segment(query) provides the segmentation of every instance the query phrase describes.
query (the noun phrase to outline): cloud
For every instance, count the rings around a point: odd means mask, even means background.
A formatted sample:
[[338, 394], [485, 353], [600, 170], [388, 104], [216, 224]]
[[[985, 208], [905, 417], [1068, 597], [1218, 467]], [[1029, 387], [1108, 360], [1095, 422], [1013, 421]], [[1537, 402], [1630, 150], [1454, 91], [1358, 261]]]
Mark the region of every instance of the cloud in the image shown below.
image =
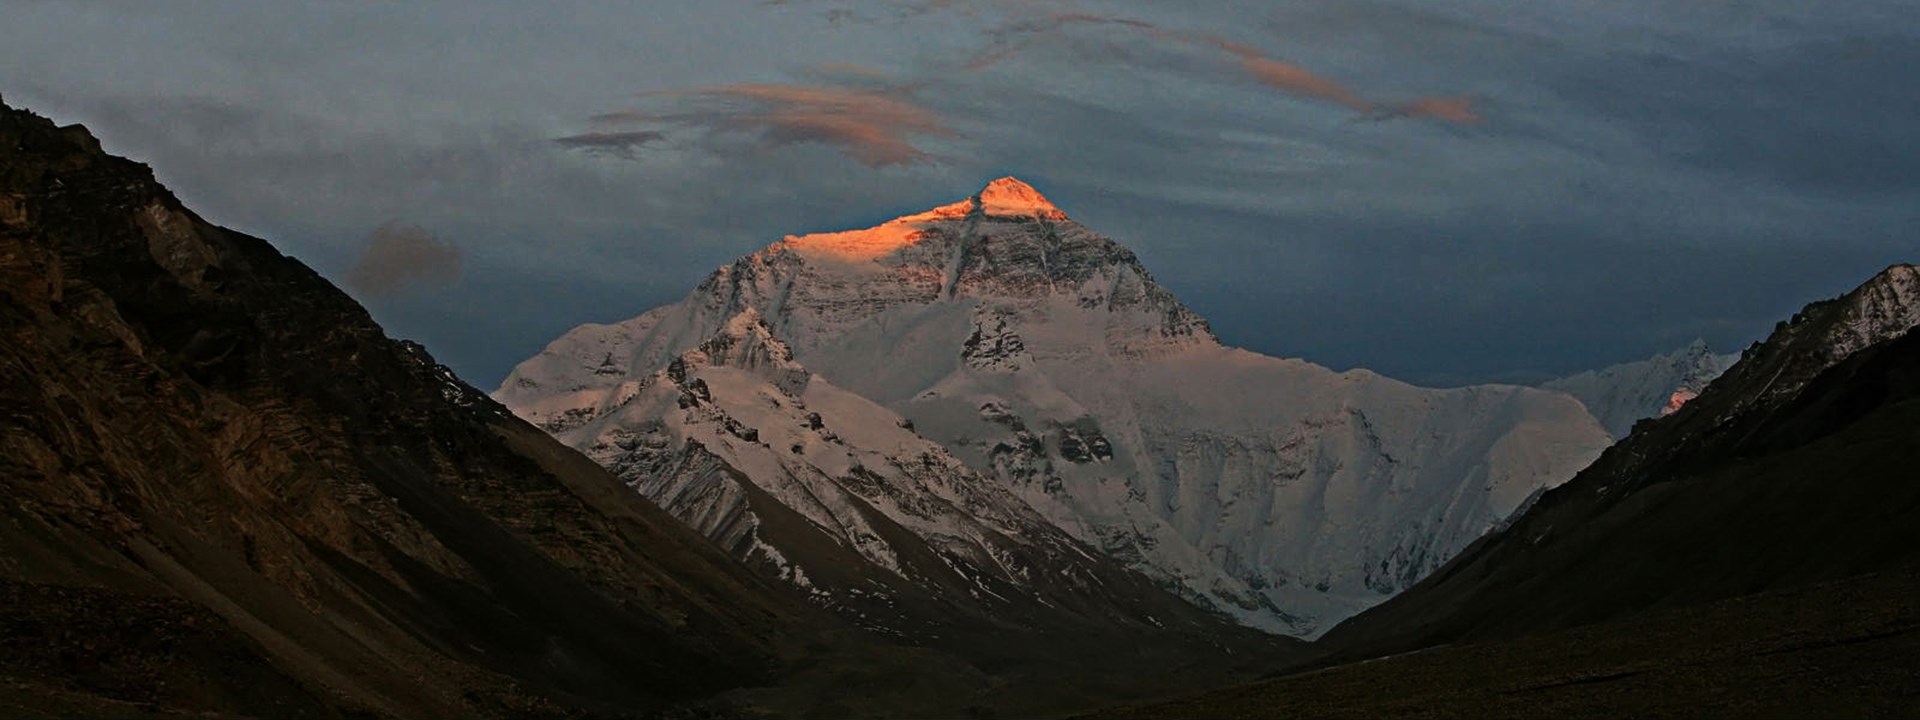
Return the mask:
[[1336, 82], [1321, 76], [1301, 66], [1276, 60], [1251, 47], [1219, 39], [1207, 38], [1204, 42], [1238, 58], [1241, 69], [1263, 84], [1294, 95], [1330, 102], [1364, 114], [1374, 113], [1377, 109], [1375, 103], [1362, 99], [1355, 92]]
[[908, 95], [912, 88], [863, 88], [823, 85], [757, 83], [653, 94], [688, 97], [695, 108], [671, 113], [623, 112], [601, 115], [594, 119], [607, 124], [665, 124], [697, 128], [713, 134], [745, 136], [771, 147], [816, 143], [835, 147], [849, 157], [872, 168], [930, 162], [936, 157], [916, 145], [920, 138], [956, 136], [937, 114], [915, 103]]
[[1375, 110], [1373, 119], [1384, 120], [1402, 117], [1431, 118], [1459, 124], [1474, 124], [1483, 120], [1476, 108], [1477, 101], [1474, 97], [1464, 95], [1452, 97], [1425, 97]]
[[458, 248], [418, 226], [394, 221], [380, 226], [367, 238], [360, 257], [347, 272], [346, 282], [353, 289], [372, 296], [391, 296], [427, 286], [451, 284], [460, 277], [463, 256]]
[[1276, 59], [1251, 46], [1211, 35], [1171, 30], [1146, 21], [1124, 17], [1079, 13], [1059, 13], [1040, 19], [1011, 22], [987, 33], [991, 44], [965, 64], [968, 70], [983, 70], [1023, 52], [1045, 35], [1058, 33], [1074, 25], [1101, 26], [1133, 32], [1163, 42], [1208, 48], [1233, 57], [1241, 71], [1264, 85], [1295, 96], [1339, 105], [1376, 121], [1404, 118], [1426, 118], [1461, 124], [1478, 123], [1481, 119], [1471, 97], [1422, 97], [1399, 103], [1384, 103], [1364, 98], [1359, 92], [1300, 65]]
[[[832, 61], [815, 63], [803, 73], [812, 83], [751, 83], [643, 93], [643, 97], [677, 99], [682, 107], [661, 111], [635, 110], [600, 114], [592, 120], [617, 129], [557, 138], [556, 143], [585, 152], [634, 160], [636, 148], [664, 139], [672, 126], [702, 132], [711, 140], [749, 138], [751, 150], [809, 144], [827, 145], [865, 166], [876, 168], [938, 162], [938, 158], [920, 145], [925, 139], [957, 137], [945, 119], [911, 97], [915, 90], [935, 84], [951, 85], [958, 77], [935, 75], [919, 84], [888, 86], [889, 72], [858, 63]], [[1078, 25], [1114, 28], [1168, 44], [1225, 54], [1246, 75], [1264, 85], [1296, 97], [1334, 104], [1373, 121], [1420, 118], [1463, 124], [1481, 121], [1473, 97], [1421, 97], [1394, 104], [1372, 100], [1343, 84], [1297, 64], [1278, 60], [1251, 46], [1210, 35], [1168, 29], [1152, 22], [1121, 16], [1074, 12], [1049, 12], [1009, 21], [985, 30], [988, 45], [963, 62], [964, 74], [985, 70], [1022, 53], [1042, 39]], [[729, 155], [736, 149], [710, 141], [708, 148]]]
[[[213, 221], [266, 237], [344, 286], [372, 228], [397, 216], [458, 242], [462, 281], [447, 290], [369, 300], [384, 327], [426, 342], [468, 378], [484, 385], [576, 323], [615, 321], [678, 298], [715, 267], [789, 233], [854, 227], [950, 201], [1000, 173], [1028, 177], [1077, 218], [1137, 250], [1158, 276], [1238, 344], [1342, 367], [1364, 365], [1404, 379], [1487, 379], [1520, 367], [1562, 373], [1669, 350], [1699, 335], [1727, 348], [1744, 345], [1807, 299], [1838, 293], [1894, 260], [1913, 260], [1920, 193], [1920, 95], [1906, 91], [1920, 58], [1914, 0], [1859, 0], [1839, 9], [1792, 2], [1311, 0], [1293, 3], [997, 0], [798, 0], [774, 9], [751, 3], [595, 3], [558, 15], [528, 4], [267, 3], [203, 0], [162, 12], [144, 3], [13, 3], [0, 30], [0, 67], [11, 70], [8, 101], [93, 128], [110, 150], [150, 163], [184, 202]], [[621, 100], [624, 91], [708, 89], [745, 81], [863, 89], [925, 108], [965, 140], [905, 133], [888, 157], [937, 156], [937, 163], [875, 171], [827, 141], [781, 142], [772, 125], [726, 119], [775, 109], [769, 101], [681, 92]], [[1265, 83], [1239, 57], [1201, 40], [1206, 34], [1243, 43], [1259, 57], [1295, 66], [1375, 106], [1371, 114]], [[662, 133], [631, 148], [642, 162], [590, 162], [556, 137], [596, 133]], [[700, 126], [653, 119], [589, 125], [593, 113], [625, 109], [639, 115], [708, 113]], [[1051, 19], [1080, 9], [1151, 25]], [[1439, 133], [1472, 114], [1498, 132]], [[967, 61], [1013, 47], [1004, 63], [969, 74]], [[830, 7], [859, 13], [837, 24], [820, 17]]]
[[1039, 19], [1025, 20], [1008, 23], [986, 32], [991, 44], [966, 63], [965, 68], [974, 71], [985, 69], [1004, 61], [1024, 51], [1043, 36], [1060, 32], [1070, 25], [1114, 26], [1133, 29], [1156, 37], [1171, 38], [1173, 34], [1145, 21], [1121, 17], [1079, 13], [1061, 13], [1049, 15]]
[[830, 78], [842, 77], [869, 80], [884, 80], [892, 76], [887, 71], [865, 65], [840, 61], [817, 63], [810, 69], [816, 74]]
[[1237, 58], [1242, 70], [1263, 84], [1292, 95], [1329, 102], [1354, 111], [1375, 120], [1388, 120], [1398, 118], [1427, 118], [1459, 124], [1479, 123], [1482, 118], [1475, 112], [1473, 99], [1468, 96], [1444, 97], [1421, 97], [1398, 103], [1385, 103], [1367, 99], [1345, 85], [1318, 74], [1303, 66], [1278, 60], [1252, 47], [1208, 36], [1192, 36], [1194, 41], [1203, 42]]
[[636, 158], [635, 151], [643, 145], [664, 139], [664, 134], [658, 131], [644, 130], [620, 132], [592, 132], [556, 138], [552, 142], [564, 147], [590, 154], [612, 156], [630, 160]]

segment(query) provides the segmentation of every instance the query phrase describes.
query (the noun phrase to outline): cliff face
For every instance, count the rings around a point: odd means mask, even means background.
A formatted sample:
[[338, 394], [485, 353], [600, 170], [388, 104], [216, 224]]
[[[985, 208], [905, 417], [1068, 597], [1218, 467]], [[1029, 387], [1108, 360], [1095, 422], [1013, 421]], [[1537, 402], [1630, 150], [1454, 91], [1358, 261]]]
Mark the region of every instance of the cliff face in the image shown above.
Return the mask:
[[0, 508], [0, 615], [4, 686], [0, 707], [56, 714], [132, 714], [176, 710], [287, 716], [370, 713], [430, 717], [641, 709], [764, 679], [796, 617], [789, 596], [764, 584], [602, 470], [458, 380], [417, 345], [388, 339], [363, 309], [312, 271], [256, 238], [212, 226], [182, 207], [142, 165], [105, 155], [87, 131], [0, 106], [0, 476], [8, 500]]

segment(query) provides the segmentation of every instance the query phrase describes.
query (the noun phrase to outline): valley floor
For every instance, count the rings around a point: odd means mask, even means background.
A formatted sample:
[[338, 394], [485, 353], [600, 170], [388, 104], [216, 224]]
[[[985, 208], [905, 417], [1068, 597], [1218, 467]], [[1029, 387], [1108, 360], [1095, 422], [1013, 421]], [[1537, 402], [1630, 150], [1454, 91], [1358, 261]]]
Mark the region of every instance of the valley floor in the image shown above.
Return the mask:
[[1912, 717], [1920, 708], [1920, 567], [1660, 612], [1622, 622], [1575, 628], [1543, 636], [1429, 650], [1293, 674], [1257, 684], [1160, 703], [1112, 709], [1088, 716], [1103, 720], [1132, 719], [1313, 717], [1322, 718], [1630, 717]]

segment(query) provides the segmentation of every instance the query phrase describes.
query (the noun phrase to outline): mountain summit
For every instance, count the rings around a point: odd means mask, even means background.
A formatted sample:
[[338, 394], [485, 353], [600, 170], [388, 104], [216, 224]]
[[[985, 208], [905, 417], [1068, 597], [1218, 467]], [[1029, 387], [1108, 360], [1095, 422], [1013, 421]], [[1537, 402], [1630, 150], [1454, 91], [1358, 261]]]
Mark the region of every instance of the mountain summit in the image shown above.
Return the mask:
[[912, 432], [1061, 529], [1199, 605], [1264, 629], [1307, 637], [1412, 583], [1507, 516], [1533, 493], [1569, 478], [1610, 439], [1576, 400], [1562, 394], [1501, 385], [1430, 391], [1360, 371], [1345, 373], [1223, 346], [1201, 318], [1155, 281], [1131, 250], [1073, 221], [1029, 185], [1003, 177], [966, 200], [862, 230], [789, 236], [714, 272], [684, 300], [613, 325], [582, 325], [516, 368], [493, 397], [587, 453], [616, 425], [641, 433], [652, 421], [621, 409], [636, 388], [750, 310], [824, 384], [866, 401], [915, 428]]
[[1028, 216], [1057, 220], [1066, 219], [1065, 213], [1055, 206], [1032, 186], [1009, 175], [992, 181], [971, 201], [983, 215], [998, 216]]
[[928, 211], [899, 217], [872, 228], [789, 236], [779, 246], [807, 256], [855, 261], [879, 259], [906, 249], [935, 234], [933, 230], [938, 224], [984, 218], [1064, 221], [1068, 217], [1030, 185], [1012, 177], [1004, 177], [988, 183], [980, 192], [965, 200], [940, 206]]

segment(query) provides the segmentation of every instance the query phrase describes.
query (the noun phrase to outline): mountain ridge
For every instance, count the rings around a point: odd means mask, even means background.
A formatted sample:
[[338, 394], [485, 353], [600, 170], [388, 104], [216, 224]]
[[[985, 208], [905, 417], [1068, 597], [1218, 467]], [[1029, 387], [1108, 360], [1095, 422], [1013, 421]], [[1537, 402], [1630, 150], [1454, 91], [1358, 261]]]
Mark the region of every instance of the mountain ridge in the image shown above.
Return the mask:
[[[1532, 510], [1408, 593], [1354, 620], [1328, 637], [1336, 644], [1391, 652], [1419, 643], [1500, 637], [1609, 619], [1638, 611], [1889, 569], [1913, 561], [1915, 497], [1910, 470], [1920, 443], [1911, 420], [1920, 388], [1912, 369], [1920, 366], [1920, 305], [1910, 302], [1920, 278], [1912, 265], [1894, 265], [1840, 298], [1812, 303], [1743, 353], [1741, 360], [1679, 411], [1642, 424], [1567, 485], [1546, 493]], [[1615, 563], [1610, 573], [1565, 575], [1569, 554], [1593, 547], [1583, 564]], [[1601, 599], [1536, 606], [1541, 597], [1584, 590]], [[1458, 611], [1435, 616], [1424, 604], [1444, 603]], [[1535, 573], [1539, 577], [1521, 581], [1515, 573]]]
[[1704, 340], [1696, 340], [1684, 348], [1643, 360], [1623, 363], [1541, 383], [1540, 387], [1567, 393], [1579, 399], [1616, 439], [1624, 438], [1639, 420], [1670, 414], [1694, 398], [1739, 359], [1739, 354], [1714, 354]]

